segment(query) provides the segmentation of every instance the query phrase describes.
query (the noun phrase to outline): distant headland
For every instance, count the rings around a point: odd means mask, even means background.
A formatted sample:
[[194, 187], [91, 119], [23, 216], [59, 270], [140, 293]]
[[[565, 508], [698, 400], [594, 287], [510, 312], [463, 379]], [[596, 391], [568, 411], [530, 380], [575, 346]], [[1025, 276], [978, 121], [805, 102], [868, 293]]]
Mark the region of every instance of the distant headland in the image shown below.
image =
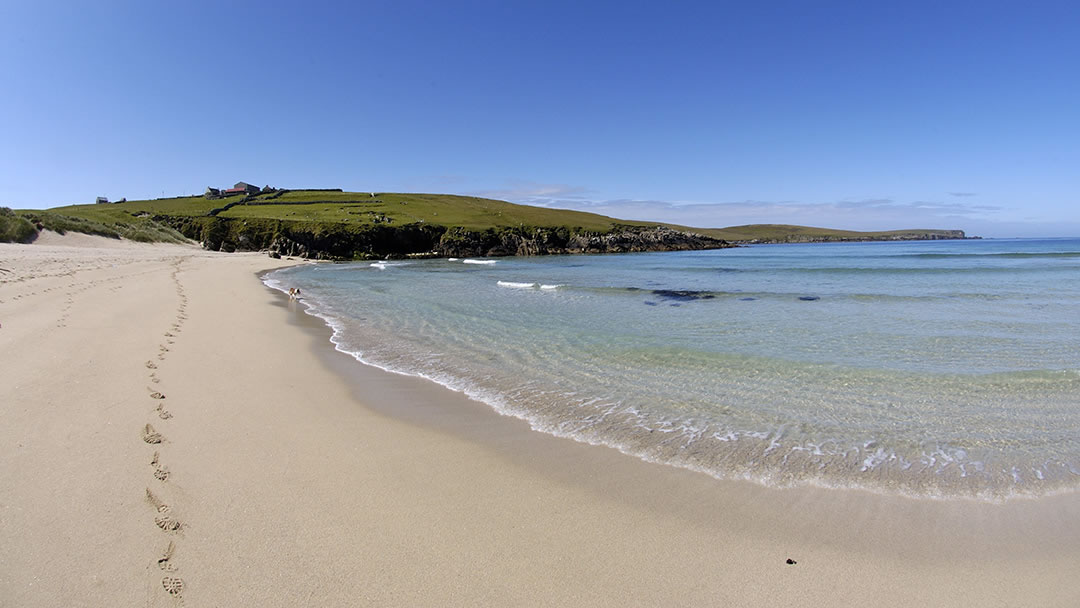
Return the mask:
[[762, 243], [961, 239], [968, 238], [962, 230], [916, 229], [875, 232], [861, 232], [787, 225], [764, 224], [717, 228], [696, 228], [664, 223], [623, 220], [585, 212], [528, 206], [492, 199], [442, 194], [345, 192], [340, 189], [284, 189], [239, 182], [230, 188], [208, 187], [203, 194], [171, 198], [110, 202], [99, 196], [95, 204], [65, 206], [41, 211], [0, 209], [0, 241], [31, 242], [42, 229], [79, 232], [140, 241], [199, 242], [207, 249], [226, 251], [266, 251], [273, 256], [281, 255], [334, 260], [388, 258], [573, 254], [714, 249]]

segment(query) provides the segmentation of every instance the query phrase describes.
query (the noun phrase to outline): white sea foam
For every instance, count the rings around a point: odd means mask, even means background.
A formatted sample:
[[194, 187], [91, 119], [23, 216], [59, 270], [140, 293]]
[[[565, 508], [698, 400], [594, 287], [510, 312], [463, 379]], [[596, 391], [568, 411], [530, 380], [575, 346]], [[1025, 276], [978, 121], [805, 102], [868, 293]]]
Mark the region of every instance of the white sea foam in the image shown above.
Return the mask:
[[[1013, 398], [1028, 384], [1049, 411], [1067, 411], [1080, 390], [1073, 349], [1047, 352], [1037, 366], [1071, 370], [1015, 373], [1013, 368], [1031, 366], [1030, 357], [1006, 359], [1007, 350], [968, 348], [983, 338], [977, 326], [945, 341], [917, 329], [906, 307], [887, 335], [912, 333], [911, 343], [888, 339], [875, 350], [853, 348], [799, 350], [821, 327], [783, 311], [759, 307], [748, 320], [723, 307], [723, 301], [686, 308], [668, 322], [640, 304], [654, 288], [698, 288], [698, 276], [681, 277], [679, 268], [661, 268], [637, 281], [622, 276], [636, 271], [605, 256], [597, 266], [530, 260], [512, 263], [511, 268], [531, 268], [525, 276], [558, 277], [582, 290], [579, 297], [534, 297], [541, 290], [556, 290], [568, 284], [496, 280], [498, 287], [519, 290], [515, 307], [498, 309], [496, 327], [478, 315], [462, 317], [460, 311], [505, 304], [504, 298], [486, 299], [492, 276], [433, 262], [390, 273], [347, 272], [348, 267], [325, 265], [321, 276], [288, 272], [266, 283], [277, 289], [298, 284], [314, 298], [321, 296], [320, 284], [333, 285], [324, 302], [313, 302], [334, 333], [335, 346], [364, 362], [397, 373], [423, 377], [488, 403], [497, 411], [527, 420], [532, 428], [587, 443], [607, 445], [644, 459], [700, 471], [719, 478], [752, 480], [770, 486], [812, 485], [900, 493], [927, 498], [1001, 499], [1042, 496], [1080, 486], [1080, 461], [1072, 458], [1075, 446], [1044, 450], [1056, 459], [1040, 463], [1038, 450], [1022, 443], [1034, 432], [1018, 423], [1027, 411]], [[1016, 442], [1022, 448], [999, 455], [938, 419], [1016, 409], [1001, 428], [987, 424], [983, 429]], [[858, 324], [876, 318], [836, 296], [844, 335], [875, 337]], [[642, 285], [631, 298], [589, 288], [613, 285]], [[504, 328], [516, 323], [527, 349], [503, 342]], [[948, 375], [938, 373], [940, 352], [967, 354], [947, 360]], [[937, 340], [938, 350], [912, 347], [929, 336]], [[918, 303], [933, 314], [939, 306], [929, 299]], [[362, 287], [352, 296], [337, 280]], [[567, 321], [565, 328], [546, 322], [557, 315]], [[472, 259], [469, 264], [496, 264], [495, 259]], [[752, 257], [751, 250], [723, 253]], [[853, 283], [856, 295], [867, 287]], [[783, 337], [801, 336], [793, 345]], [[995, 300], [994, 313], [1005, 304]]]
[[[320, 306], [308, 301], [305, 312], [323, 320], [332, 331], [331, 341], [336, 350], [349, 354], [359, 362], [399, 375], [423, 378], [487, 404], [500, 413], [525, 420], [534, 430], [595, 445], [604, 445], [650, 462], [666, 464], [701, 472], [720, 479], [740, 479], [777, 487], [788, 487], [797, 484], [794, 480], [778, 476], [769, 470], [738, 467], [725, 472], [690, 459], [672, 458], [662, 451], [642, 450], [640, 443], [597, 432], [588, 418], [552, 419], [540, 412], [530, 410], [498, 391], [488, 390], [467, 379], [435, 370], [403, 369], [394, 365], [384, 365], [368, 357], [362, 350], [347, 346], [342, 342], [346, 324]], [[631, 406], [605, 405], [594, 398], [576, 402], [578, 407], [603, 409], [606, 414], [618, 414], [626, 418], [624, 425], [638, 430], [642, 434], [654, 431], [666, 435], [692, 435], [695, 440], [702, 438], [703, 430], [687, 424], [652, 417]], [[746, 441], [758, 441], [768, 445], [761, 457], [778, 448], [776, 436], [766, 432], [728, 429], [712, 436], [714, 440], [742, 445]], [[864, 485], [853, 479], [843, 480], [832, 476], [806, 475], [798, 482], [821, 487], [838, 489], [847, 488], [881, 491], [878, 487]], [[862, 444], [862, 449], [875, 452], [860, 464], [871, 469], [889, 459], [873, 440]], [[968, 497], [998, 502], [1005, 498], [1023, 498], [1032, 496], [1020, 491], [1003, 495], [983, 491]], [[918, 497], [937, 499], [952, 497], [941, 493], [938, 489], [930, 487], [911, 494]], [[267, 285], [280, 289], [281, 282], [266, 280]], [[1043, 479], [1042, 471], [1035, 469], [1034, 474], [1039, 479]], [[937, 450], [938, 455], [948, 458], [947, 454]], [[693, 442], [678, 442], [688, 447]]]
[[263, 277], [263, 282], [266, 286], [277, 290], [287, 294], [289, 290], [283, 286], [283, 283], [273, 276], [273, 273], [269, 273]]
[[397, 267], [408, 265], [408, 262], [397, 262], [377, 261], [369, 264], [369, 266], [377, 269], [384, 270], [388, 268]]
[[484, 260], [470, 259], [463, 260], [463, 264], [488, 265], [494, 265], [498, 262], [495, 260]]

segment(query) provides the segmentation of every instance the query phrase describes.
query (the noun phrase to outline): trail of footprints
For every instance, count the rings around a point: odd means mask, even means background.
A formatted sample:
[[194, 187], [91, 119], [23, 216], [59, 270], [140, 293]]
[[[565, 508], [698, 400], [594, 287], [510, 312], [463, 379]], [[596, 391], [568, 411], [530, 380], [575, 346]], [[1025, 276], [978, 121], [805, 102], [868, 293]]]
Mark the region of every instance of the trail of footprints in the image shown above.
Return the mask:
[[[95, 288], [107, 286], [113, 292], [123, 288], [115, 283], [155, 271], [145, 270], [102, 279], [78, 281], [46, 287], [41, 284], [42, 280], [72, 277], [85, 270], [97, 270], [126, 263], [123, 259], [98, 260], [94, 263], [76, 262], [73, 268], [69, 259], [42, 259], [36, 267], [17, 275], [9, 270], [0, 267], [0, 285], [22, 284], [27, 289], [13, 294], [9, 292], [0, 303], [44, 296], [56, 292], [63, 292], [64, 300], [56, 320], [56, 327], [66, 327], [78, 295]], [[179, 569], [175, 561], [176, 543], [171, 539], [156, 559], [157, 566], [164, 575], [160, 582], [162, 590], [167, 596], [182, 605], [184, 601], [185, 581], [176, 574]], [[158, 346], [157, 361], [163, 362], [187, 319], [186, 309], [188, 301], [179, 277], [185, 257], [174, 260], [171, 275], [179, 301], [175, 319], [164, 334], [164, 342]], [[174, 515], [172, 507], [147, 486], [144, 499], [154, 508], [154, 524], [163, 533], [178, 538], [186, 526]], [[155, 450], [149, 461], [154, 483], [166, 485], [171, 475], [169, 468], [163, 464], [160, 452]], [[141, 438], [149, 446], [158, 446], [167, 442], [165, 436], [148, 422], [141, 430]], [[149, 396], [157, 402], [155, 412], [161, 421], [167, 421], [174, 416], [164, 405], [165, 394], [149, 388]], [[150, 381], [159, 384], [158, 364], [152, 359], [146, 362]], [[61, 271], [52, 271], [52, 267], [61, 267]]]
[[[126, 263], [123, 259], [98, 260], [94, 263], [76, 262], [73, 268], [70, 260], [46, 258], [40, 261], [37, 267], [17, 275], [11, 271], [0, 267], [0, 284], [25, 286], [23, 290], [13, 294], [8, 292], [0, 303], [12, 302], [60, 292], [65, 296], [55, 323], [58, 328], [66, 327], [79, 295], [99, 287], [107, 287], [113, 292], [122, 289], [121, 281], [129, 281], [134, 277], [156, 271], [150, 269], [101, 279], [74, 281], [60, 285], [43, 286], [43, 280], [73, 277], [85, 270], [97, 270]], [[175, 561], [176, 543], [171, 539], [156, 559], [157, 566], [164, 575], [160, 582], [163, 592], [179, 604], [184, 604], [185, 581], [176, 574], [179, 569]], [[188, 300], [179, 278], [184, 257], [174, 261], [171, 276], [179, 301], [175, 319], [164, 334], [164, 342], [158, 346], [157, 362], [164, 361], [187, 319], [186, 309]], [[145, 499], [154, 509], [154, 524], [163, 533], [178, 539], [186, 526], [174, 514], [172, 508], [149, 486], [145, 491]], [[159, 451], [154, 451], [149, 461], [154, 484], [165, 484], [170, 480], [171, 472], [163, 462]], [[165, 435], [148, 422], [141, 430], [141, 438], [149, 446], [158, 446], [167, 442]], [[164, 405], [165, 394], [149, 388], [149, 396], [158, 402], [154, 411], [162, 422], [167, 421], [174, 416]], [[159, 384], [158, 365], [154, 360], [147, 360], [146, 365], [152, 384]], [[61, 267], [61, 271], [53, 271], [52, 267]]]
[[[56, 321], [56, 326], [62, 328], [66, 327], [68, 319], [75, 304], [76, 296], [97, 287], [124, 280], [143, 274], [150, 271], [143, 271], [120, 276], [115, 276], [96, 280], [78, 281], [62, 285], [51, 286], [12, 295], [9, 300], [15, 301], [40, 295], [44, 296], [53, 292], [64, 290], [64, 301]], [[0, 283], [26, 283], [33, 289], [40, 279], [48, 279], [74, 276], [84, 270], [95, 270], [105, 267], [104, 265], [82, 267], [62, 272], [46, 273], [38, 273], [2, 281]], [[114, 292], [122, 289], [122, 285], [110, 285], [109, 290]], [[1, 304], [6, 300], [0, 299]]]
[[[67, 322], [74, 307], [77, 296], [103, 284], [117, 281], [121, 277], [112, 277], [98, 281], [91, 281], [75, 283], [71, 284], [64, 295], [64, 303], [57, 319], [56, 326], [62, 328], [67, 327]], [[42, 290], [42, 294], [61, 289], [60, 287], [50, 287]], [[109, 289], [116, 291], [119, 287], [114, 286]], [[37, 295], [35, 292], [27, 295]], [[16, 300], [20, 297], [16, 295]]]
[[[183, 259], [175, 261], [171, 275], [179, 301], [175, 320], [164, 334], [165, 342], [160, 344], [156, 359], [147, 360], [145, 364], [151, 384], [160, 384], [159, 366], [165, 359], [187, 319], [186, 310], [188, 299], [179, 280]], [[162, 592], [182, 605], [185, 581], [176, 574], [179, 568], [174, 558], [177, 549], [176, 540], [170, 539], [167, 546], [156, 560], [157, 567], [165, 574], [161, 580]], [[185, 524], [174, 515], [173, 510], [155, 491], [146, 487], [145, 498], [155, 511], [154, 524], [163, 533], [176, 537], [184, 531]], [[155, 450], [149, 462], [155, 484], [167, 484], [171, 475], [170, 469], [162, 462], [161, 451]], [[160, 391], [148, 387], [149, 397], [157, 402], [154, 412], [162, 424], [173, 418], [173, 414], [165, 407], [166, 395]], [[149, 446], [157, 447], [167, 443], [166, 436], [150, 423], [146, 423], [141, 432], [141, 438]]]

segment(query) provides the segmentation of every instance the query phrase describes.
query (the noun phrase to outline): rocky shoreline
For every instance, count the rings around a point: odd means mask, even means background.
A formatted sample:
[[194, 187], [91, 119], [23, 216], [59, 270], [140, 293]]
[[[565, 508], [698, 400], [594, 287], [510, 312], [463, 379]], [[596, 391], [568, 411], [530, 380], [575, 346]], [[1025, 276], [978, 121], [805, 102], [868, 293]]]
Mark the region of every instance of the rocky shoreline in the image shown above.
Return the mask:
[[440, 257], [478, 257], [700, 250], [735, 247], [727, 241], [663, 226], [643, 226], [617, 225], [612, 231], [604, 233], [564, 227], [506, 227], [476, 231], [463, 228], [423, 224], [397, 226], [377, 225], [358, 230], [332, 224], [270, 220], [242, 220], [226, 218], [183, 218], [162, 216], [153, 219], [167, 224], [189, 238], [200, 242], [206, 249], [218, 251], [267, 251], [272, 255], [338, 260]]
[[756, 244], [971, 239], [961, 230], [915, 231], [883, 235], [818, 235], [792, 234], [772, 239], [725, 240], [661, 225], [645, 226], [618, 224], [607, 233], [567, 227], [502, 227], [479, 230], [420, 223], [396, 226], [378, 224], [359, 229], [338, 224], [261, 219], [240, 219], [216, 217], [182, 217], [158, 216], [153, 220], [166, 224], [212, 251], [267, 251], [273, 256], [291, 256], [328, 260], [522, 256], [703, 250], [728, 248]]

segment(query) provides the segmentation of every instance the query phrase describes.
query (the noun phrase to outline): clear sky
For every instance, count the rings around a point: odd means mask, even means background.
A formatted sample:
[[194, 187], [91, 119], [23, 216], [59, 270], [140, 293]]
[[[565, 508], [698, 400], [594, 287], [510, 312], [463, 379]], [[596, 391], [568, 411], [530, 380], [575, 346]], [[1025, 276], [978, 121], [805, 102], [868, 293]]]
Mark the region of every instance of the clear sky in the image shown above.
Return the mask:
[[985, 236], [1080, 236], [1080, 2], [1015, 1], [795, 2], [527, 2], [211, 2], [2, 0], [0, 4], [0, 205], [31, 209], [92, 201], [97, 196], [139, 198], [192, 194], [241, 181], [278, 186], [474, 194], [533, 204], [590, 210], [620, 217], [714, 227], [751, 223], [788, 223], [868, 230], [921, 227], [958, 228]]

